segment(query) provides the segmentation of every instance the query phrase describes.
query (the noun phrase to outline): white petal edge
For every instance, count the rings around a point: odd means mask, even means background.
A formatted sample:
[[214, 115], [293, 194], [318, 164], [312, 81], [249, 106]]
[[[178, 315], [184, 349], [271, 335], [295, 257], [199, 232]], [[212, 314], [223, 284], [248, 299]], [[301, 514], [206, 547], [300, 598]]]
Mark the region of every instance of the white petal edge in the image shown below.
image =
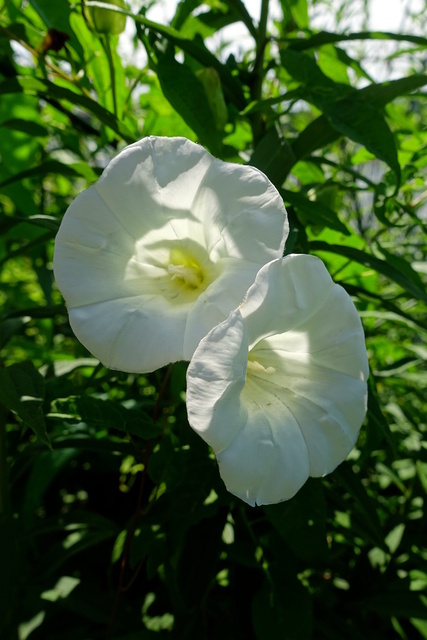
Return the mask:
[[[226, 163], [214, 158], [201, 147], [183, 138], [148, 137], [124, 149], [109, 164], [96, 184], [78, 196], [66, 212], [56, 240], [54, 263], [55, 278], [69, 308], [71, 325], [77, 336], [94, 355], [113, 368], [144, 373], [176, 360], [190, 358], [200, 338], [216, 323], [224, 319], [243, 297], [258, 268], [272, 257], [281, 254], [288, 231], [287, 215], [281, 197], [265, 175], [253, 167]], [[224, 269], [222, 282], [226, 287], [222, 298], [215, 280], [192, 305], [168, 306], [160, 294], [157, 309], [155, 304], [156, 288], [166, 288], [160, 281], [167, 271], [171, 247], [175, 242], [179, 249], [193, 243], [199, 245], [216, 261], [224, 263], [233, 259], [253, 263], [251, 275], [230, 278], [230, 270]], [[144, 358], [141, 347], [149, 344]], [[101, 317], [108, 310], [110, 317]], [[227, 188], [221, 191], [222, 181]]]
[[195, 431], [217, 452], [227, 448], [235, 436], [243, 427], [247, 419], [247, 412], [238, 399], [245, 384], [248, 348], [247, 338], [240, 312], [236, 309], [227, 320], [214, 327], [200, 342], [187, 370], [187, 388], [186, 399], [189, 422]]
[[[218, 331], [212, 330], [202, 341], [195, 353], [189, 368], [187, 399], [192, 407], [189, 417], [190, 424], [213, 448], [218, 460], [221, 474], [229, 491], [251, 504], [269, 504], [291, 498], [310, 475], [319, 476], [329, 473], [344, 460], [354, 445], [366, 412], [368, 365], [362, 326], [357, 311], [347, 293], [338, 285], [334, 284], [322, 262], [311, 256], [290, 256], [281, 260], [272, 261], [261, 269], [240, 308], [241, 325], [238, 312], [234, 312]], [[243, 339], [247, 340], [255, 372], [261, 371], [258, 392], [255, 388], [257, 373], [243, 386], [240, 378], [238, 386], [229, 359], [229, 332], [233, 333], [231, 326], [240, 328], [237, 335], [234, 331], [233, 350], [239, 353], [239, 365], [244, 365]], [[202, 403], [194, 403], [193, 392], [199, 388], [198, 357], [203, 352], [203, 362], [217, 371], [216, 386], [206, 384]]]

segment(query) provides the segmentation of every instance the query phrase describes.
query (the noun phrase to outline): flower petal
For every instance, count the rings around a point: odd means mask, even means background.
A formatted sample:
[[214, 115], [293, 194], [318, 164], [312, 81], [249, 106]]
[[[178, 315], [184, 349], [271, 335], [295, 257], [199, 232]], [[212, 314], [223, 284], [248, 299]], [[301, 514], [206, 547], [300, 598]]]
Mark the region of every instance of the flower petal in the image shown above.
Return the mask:
[[275, 371], [269, 381], [275, 395], [296, 418], [306, 443], [310, 464], [310, 475], [319, 476], [330, 472], [348, 455], [355, 443], [366, 412], [367, 394], [366, 381], [369, 371], [361, 321], [350, 298], [343, 288], [334, 284], [322, 262], [315, 257], [294, 255], [271, 263], [262, 269], [247, 296], [247, 304], [242, 305], [241, 311], [255, 344], [251, 350], [251, 357], [266, 370]]
[[[251, 504], [267, 504], [292, 497], [308, 477], [308, 459], [304, 439], [292, 413], [286, 410], [268, 390], [260, 396], [258, 386], [245, 385], [248, 350], [247, 336], [241, 315], [238, 309], [224, 322], [213, 329], [200, 343], [189, 366], [187, 374], [187, 406], [189, 421], [194, 430], [211, 445], [218, 459], [221, 475], [229, 491]], [[263, 403], [268, 403], [268, 411], [264, 410]], [[286, 429], [282, 427], [286, 415]]]
[[[312, 256], [289, 256], [283, 259], [273, 261], [261, 269], [240, 308], [216, 330], [211, 331], [196, 350], [189, 368], [187, 401], [192, 408], [189, 418], [191, 426], [213, 445], [225, 484], [230, 491], [250, 504], [268, 504], [291, 498], [310, 475], [320, 476], [330, 472], [345, 459], [355, 443], [366, 412], [368, 366], [362, 326], [356, 310], [350, 298], [343, 288], [334, 284], [322, 262]], [[245, 387], [228, 384], [236, 378], [228, 360], [237, 348], [233, 338], [233, 350], [229, 351], [231, 328], [240, 316], [244, 326], [239, 328], [238, 339], [248, 344]], [[194, 402], [194, 392], [199, 386], [199, 355], [203, 351], [203, 361], [223, 374], [223, 382], [209, 388], [203, 399], [203, 429], [199, 428], [200, 406]], [[239, 349], [239, 364], [243, 363], [244, 353]], [[234, 415], [238, 407], [238, 421]]]
[[[129, 257], [133, 252], [134, 240], [122, 227], [119, 222], [104, 205], [96, 190], [90, 187], [72, 203], [63, 219], [56, 240], [54, 267], [56, 282], [63, 293], [69, 306], [82, 305], [111, 299], [123, 296], [123, 286], [124, 274]], [[124, 295], [132, 295], [132, 289], [127, 289]]]
[[254, 281], [260, 265], [244, 259], [227, 258], [217, 261], [219, 274], [217, 278], [206, 291], [202, 292], [192, 308], [189, 312], [184, 341], [184, 359], [190, 360], [198, 344], [211, 328], [224, 320], [232, 309], [236, 308], [242, 303], [244, 294]]
[[214, 327], [200, 343], [187, 371], [187, 407], [189, 422], [197, 433], [217, 452], [226, 448], [235, 436], [245, 425], [248, 414], [238, 399], [245, 383], [248, 347], [244, 323], [238, 310], [231, 314], [226, 321]]
[[106, 366], [112, 369], [136, 373], [153, 371], [171, 362], [175, 362], [181, 359], [183, 338], [186, 320], [186, 309], [160, 307], [157, 300], [149, 301], [142, 297], [134, 297], [129, 299], [115, 300], [69, 309], [70, 324], [78, 339]]
[[[276, 503], [293, 497], [309, 477], [309, 463], [304, 438], [294, 417], [272, 394], [266, 393], [264, 399], [268, 401], [268, 411], [261, 404], [248, 409], [248, 421], [226, 449], [217, 455], [221, 476], [228, 490], [252, 506]], [[229, 401], [230, 409], [233, 404]]]
[[296, 326], [303, 321], [308, 319], [323, 305], [325, 296], [334, 284], [328, 272], [321, 261], [314, 256], [302, 255], [290, 255], [285, 258], [281, 258], [272, 261], [261, 268], [252, 287], [248, 290], [242, 310], [248, 332], [250, 343], [273, 334], [282, 333]]
[[201, 219], [189, 215], [193, 200], [198, 190], [201, 181], [212, 163], [215, 159], [201, 147], [184, 138], [167, 138], [150, 136], [127, 147], [109, 163], [95, 186], [104, 201], [134, 238], [140, 238], [148, 232], [161, 228], [168, 222], [173, 228], [173, 219], [184, 225], [190, 225]]
[[242, 300], [258, 269], [273, 256], [281, 255], [287, 233], [286, 212], [278, 192], [263, 174], [254, 168], [230, 164], [215, 159], [201, 147], [183, 138], [165, 138], [149, 137], [124, 149], [108, 166], [96, 184], [78, 196], [66, 212], [56, 239], [54, 269], [58, 285], [67, 303], [73, 330], [86, 347], [106, 365], [132, 372], [148, 372], [173, 361], [190, 358], [201, 337], [216, 324], [224, 319]]
[[[241, 257], [263, 264], [282, 255], [289, 228], [287, 220], [283, 218], [283, 203], [280, 194], [264, 174], [255, 167], [226, 163], [216, 159], [207, 171], [199, 188], [192, 206], [192, 212], [201, 211], [209, 212], [210, 224], [205, 227], [206, 245], [213, 260], [230, 256]], [[278, 226], [278, 215], [282, 221]]]

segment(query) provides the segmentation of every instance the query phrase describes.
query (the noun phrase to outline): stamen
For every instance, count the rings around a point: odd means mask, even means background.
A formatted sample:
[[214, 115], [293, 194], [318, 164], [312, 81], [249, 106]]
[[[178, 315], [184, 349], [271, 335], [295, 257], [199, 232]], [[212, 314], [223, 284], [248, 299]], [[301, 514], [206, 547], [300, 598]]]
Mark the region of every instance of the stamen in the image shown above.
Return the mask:
[[203, 281], [203, 275], [200, 269], [196, 267], [182, 265], [168, 264], [168, 273], [172, 276], [172, 280], [178, 278], [184, 282], [182, 283], [193, 289], [199, 288]]
[[269, 375], [276, 373], [276, 369], [275, 368], [270, 366], [266, 368], [256, 360], [248, 360], [247, 368], [256, 373], [263, 373]]

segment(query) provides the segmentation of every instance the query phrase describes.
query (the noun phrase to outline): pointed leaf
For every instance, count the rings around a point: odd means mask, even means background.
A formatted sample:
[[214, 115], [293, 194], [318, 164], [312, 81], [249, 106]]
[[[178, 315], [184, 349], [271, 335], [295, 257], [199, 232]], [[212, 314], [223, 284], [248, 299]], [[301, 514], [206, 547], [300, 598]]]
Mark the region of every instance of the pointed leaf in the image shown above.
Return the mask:
[[0, 402], [7, 408], [15, 413], [22, 421], [26, 426], [30, 427], [41, 441], [50, 446], [49, 438], [48, 437], [42, 407], [44, 396], [44, 380], [30, 361], [26, 361], [12, 365], [4, 369], [0, 369]]
[[340, 42], [344, 42], [358, 40], [391, 40], [412, 42], [421, 46], [427, 46], [427, 38], [415, 35], [376, 31], [369, 31], [357, 32], [346, 34], [340, 34], [322, 31], [307, 39], [302, 38], [290, 39], [288, 41], [289, 46], [296, 50], [300, 51], [310, 49], [315, 49], [323, 45]]
[[[410, 294], [427, 303], [427, 294], [424, 286], [420, 287], [419, 282], [419, 276], [403, 258], [399, 258], [400, 269], [385, 260], [382, 260], [362, 250], [350, 246], [332, 245], [322, 241], [311, 241], [310, 248], [315, 251], [325, 251], [334, 253], [344, 256], [371, 268], [397, 283]], [[405, 264], [404, 273], [402, 269], [403, 262]], [[408, 277], [409, 272], [412, 277]]]
[[[123, 13], [150, 30], [163, 36], [171, 43], [179, 47], [199, 62], [205, 67], [211, 67], [215, 68], [221, 79], [224, 89], [240, 111], [246, 106], [243, 91], [239, 81], [233, 76], [229, 68], [223, 64], [200, 42], [186, 37], [175, 29], [153, 21], [140, 14], [135, 15], [130, 11], [124, 10], [119, 7], [109, 5], [108, 9], [119, 13]], [[86, 5], [103, 7], [107, 8], [103, 3], [91, 0], [86, 0]]]
[[341, 221], [336, 213], [331, 209], [319, 201], [313, 201], [302, 194], [293, 191], [285, 190], [281, 191], [286, 205], [287, 201], [294, 206], [298, 212], [302, 213], [304, 217], [310, 225], [330, 228], [340, 232], [346, 235], [351, 235], [345, 224]]
[[210, 107], [206, 93], [202, 83], [187, 65], [178, 63], [171, 55], [158, 55], [157, 73], [165, 97], [181, 116], [189, 127], [196, 133], [202, 143], [207, 146], [214, 155], [221, 155], [221, 138], [218, 132], [216, 122]]
[[53, 98], [66, 101], [83, 108], [100, 120], [100, 122], [107, 126], [115, 132], [128, 143], [135, 142], [135, 137], [125, 125], [111, 113], [98, 104], [97, 102], [86, 96], [71, 90], [62, 86], [57, 85], [47, 80], [30, 76], [22, 76], [3, 81], [0, 85], [0, 95], [14, 93], [24, 93], [30, 95], [36, 95], [50, 100]]

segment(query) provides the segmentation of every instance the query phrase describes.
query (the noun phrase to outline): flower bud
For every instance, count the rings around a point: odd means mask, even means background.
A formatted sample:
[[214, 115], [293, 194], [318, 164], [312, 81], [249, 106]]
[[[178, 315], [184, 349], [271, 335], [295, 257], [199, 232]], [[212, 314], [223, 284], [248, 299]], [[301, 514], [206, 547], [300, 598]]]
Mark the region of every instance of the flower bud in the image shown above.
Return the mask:
[[[86, 17], [89, 28], [99, 34], [118, 35], [124, 31], [126, 22], [126, 15], [113, 11], [93, 6], [86, 6]], [[124, 9], [128, 8], [123, 0], [101, 0], [104, 2]]]

